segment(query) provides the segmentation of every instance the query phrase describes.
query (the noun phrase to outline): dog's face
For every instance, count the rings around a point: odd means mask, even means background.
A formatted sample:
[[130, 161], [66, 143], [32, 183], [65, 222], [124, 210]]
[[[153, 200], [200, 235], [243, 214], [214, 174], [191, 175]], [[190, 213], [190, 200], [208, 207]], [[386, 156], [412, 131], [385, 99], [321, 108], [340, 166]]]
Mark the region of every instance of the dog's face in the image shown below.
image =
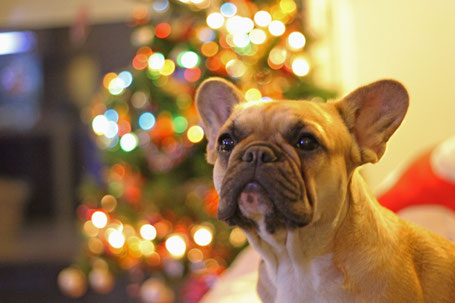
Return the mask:
[[214, 164], [214, 184], [220, 196], [218, 218], [247, 229], [253, 229], [262, 224], [268, 233], [273, 233], [278, 229], [289, 229], [300, 228], [319, 220], [332, 221], [336, 216], [346, 195], [350, 176], [354, 168], [366, 162], [376, 162], [384, 152], [386, 142], [401, 122], [407, 109], [408, 99], [406, 91], [399, 83], [389, 80], [381, 81], [359, 89], [338, 102], [320, 103], [301, 101], [244, 102], [240, 91], [231, 84], [221, 79], [216, 78], [208, 80], [201, 85], [196, 96], [197, 107], [206, 131], [208, 142], [208, 161]]

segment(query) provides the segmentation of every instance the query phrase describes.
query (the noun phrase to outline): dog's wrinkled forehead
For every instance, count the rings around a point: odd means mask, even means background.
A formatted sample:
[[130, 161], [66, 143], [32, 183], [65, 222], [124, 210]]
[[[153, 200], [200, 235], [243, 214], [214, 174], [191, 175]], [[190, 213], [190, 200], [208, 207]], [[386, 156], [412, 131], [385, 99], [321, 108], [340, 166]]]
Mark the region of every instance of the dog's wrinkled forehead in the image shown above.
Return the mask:
[[294, 129], [300, 129], [304, 128], [308, 131], [314, 133], [321, 139], [325, 141], [328, 135], [325, 130], [338, 118], [338, 114], [327, 104], [315, 103], [308, 101], [286, 101], [249, 102], [237, 105], [233, 111], [232, 115], [225, 124], [220, 132], [221, 133], [230, 131], [237, 132], [240, 137], [245, 137], [253, 134], [258, 135], [262, 140], [271, 139], [278, 134], [284, 136]]

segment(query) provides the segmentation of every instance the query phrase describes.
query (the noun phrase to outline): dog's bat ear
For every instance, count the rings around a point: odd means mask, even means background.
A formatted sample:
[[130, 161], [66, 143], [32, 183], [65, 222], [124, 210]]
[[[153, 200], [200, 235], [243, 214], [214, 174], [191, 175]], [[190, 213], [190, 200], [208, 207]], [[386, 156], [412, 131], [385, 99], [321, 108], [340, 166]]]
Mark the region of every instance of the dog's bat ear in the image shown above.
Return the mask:
[[197, 90], [195, 100], [197, 109], [206, 133], [208, 141], [207, 152], [208, 150], [208, 161], [212, 164], [214, 161], [214, 150], [218, 133], [223, 124], [224, 124], [231, 114], [234, 106], [244, 101], [243, 97], [239, 89], [229, 82], [221, 78], [214, 77], [206, 80], [201, 84]]
[[385, 152], [386, 143], [402, 122], [407, 111], [409, 101], [409, 97], [407, 92], [403, 85], [396, 81], [392, 80], [381, 80], [357, 89], [336, 103], [337, 108], [360, 148], [360, 155], [362, 164], [370, 162], [373, 163], [377, 162]]

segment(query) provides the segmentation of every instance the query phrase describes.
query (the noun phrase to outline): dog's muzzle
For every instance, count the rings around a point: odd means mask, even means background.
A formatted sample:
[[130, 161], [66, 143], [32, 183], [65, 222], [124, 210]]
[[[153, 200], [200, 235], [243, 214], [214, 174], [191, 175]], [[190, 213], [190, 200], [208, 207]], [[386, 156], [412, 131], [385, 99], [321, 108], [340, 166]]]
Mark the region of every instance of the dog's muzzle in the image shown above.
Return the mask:
[[262, 217], [265, 221], [267, 230], [271, 232], [280, 227], [303, 227], [311, 221], [312, 212], [307, 200], [304, 196], [305, 190], [302, 185], [302, 179], [298, 169], [284, 155], [278, 148], [269, 143], [253, 143], [246, 147], [242, 154], [231, 155], [230, 163], [223, 180], [220, 195], [220, 202], [218, 210], [218, 217], [232, 225], [238, 225], [242, 227], [248, 227], [257, 226], [255, 219]]

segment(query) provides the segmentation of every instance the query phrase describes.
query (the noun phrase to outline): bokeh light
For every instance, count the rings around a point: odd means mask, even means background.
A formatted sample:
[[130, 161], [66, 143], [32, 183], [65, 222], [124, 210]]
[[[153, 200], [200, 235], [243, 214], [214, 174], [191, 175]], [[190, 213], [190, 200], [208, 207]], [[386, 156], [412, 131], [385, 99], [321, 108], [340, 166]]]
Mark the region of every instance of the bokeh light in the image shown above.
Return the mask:
[[153, 243], [149, 241], [140, 241], [139, 244], [139, 249], [141, 253], [145, 256], [149, 256], [153, 254], [155, 250], [155, 247]]
[[161, 69], [160, 68], [160, 73], [165, 76], [170, 76], [175, 70], [175, 64], [172, 60], [168, 59], [166, 59]]
[[196, 67], [197, 68], [186, 69], [184, 72], [184, 78], [189, 82], [195, 82], [199, 80], [201, 76], [201, 71], [200, 69]]
[[269, 56], [269, 60], [275, 65], [283, 65], [287, 57], [287, 52], [284, 48], [278, 47], [276, 47], [270, 51]]
[[266, 27], [271, 23], [272, 19], [271, 15], [268, 12], [264, 11], [258, 11], [254, 16], [254, 20], [257, 25], [262, 27]]
[[263, 30], [259, 29], [255, 29], [250, 32], [250, 38], [251, 42], [258, 45], [264, 43], [266, 40], [267, 36], [265, 32]]
[[180, 53], [177, 59], [177, 63], [182, 67], [187, 68], [192, 68], [197, 66], [199, 62], [199, 57], [195, 52], [191, 51], [188, 51]]
[[112, 79], [109, 83], [108, 88], [109, 92], [113, 95], [119, 95], [123, 92], [125, 88], [125, 84], [122, 79], [121, 79], [117, 77], [117, 78]]
[[132, 74], [128, 71], [123, 71], [119, 73], [118, 78], [122, 80], [123, 82], [124, 88], [128, 87], [132, 84], [133, 78]]
[[238, 34], [242, 34], [249, 33], [254, 28], [254, 24], [252, 20], [245, 17], [235, 16], [230, 18], [229, 18], [226, 23], [226, 27], [229, 33], [233, 35]]
[[92, 214], [91, 218], [92, 224], [96, 227], [100, 229], [105, 227], [108, 221], [107, 215], [104, 212], [100, 211], [96, 211]]
[[249, 45], [250, 41], [250, 36], [246, 34], [237, 34], [233, 36], [233, 42], [236, 47], [244, 48], [245, 47]]
[[140, 115], [138, 122], [141, 129], [145, 130], [149, 130], [154, 127], [154, 126], [156, 122], [155, 116], [153, 114], [149, 112], [145, 112]]
[[156, 238], [157, 234], [157, 232], [154, 226], [150, 224], [143, 224], [140, 229], [140, 233], [143, 238], [147, 240], [153, 240]]
[[166, 11], [169, 5], [169, 4], [168, 0], [154, 0], [152, 6], [154, 10], [158, 12], [162, 12]]
[[123, 135], [120, 140], [120, 146], [123, 151], [128, 152], [132, 151], [133, 150], [137, 147], [138, 143], [138, 140], [136, 135], [132, 133], [128, 133], [128, 134]]
[[131, 100], [132, 105], [136, 108], [141, 108], [145, 106], [148, 98], [146, 93], [142, 91], [137, 91], [132, 95]]
[[125, 238], [121, 231], [117, 230], [111, 230], [108, 236], [108, 242], [111, 246], [115, 248], [122, 248], [125, 242]]
[[107, 90], [109, 86], [109, 84], [113, 79], [117, 78], [117, 74], [110, 72], [112, 73], [107, 73], [103, 78], [103, 85]]
[[258, 89], [254, 88], [251, 88], [247, 90], [245, 94], [245, 99], [248, 101], [258, 101], [262, 98], [262, 94], [261, 93]]
[[231, 76], [233, 78], [238, 78], [242, 77], [245, 73], [246, 71], [246, 67], [244, 63], [240, 60], [236, 59], [232, 60], [230, 60], [226, 65], [226, 70], [230, 77]]
[[119, 115], [117, 111], [113, 109], [108, 109], [104, 114], [104, 115], [109, 121], [118, 122], [119, 116]]
[[83, 226], [83, 230], [86, 234], [87, 236], [92, 237], [93, 237], [97, 236], [99, 231], [97, 227], [94, 226], [91, 220], [89, 220], [85, 222]]
[[225, 17], [230, 17], [234, 16], [237, 12], [237, 6], [232, 3], [227, 2], [222, 5], [221, 4], [220, 10], [221, 14]]
[[218, 29], [222, 27], [224, 23], [224, 18], [222, 14], [220, 13], [212, 13], [208, 15], [206, 21], [208, 26], [213, 29]]
[[268, 27], [270, 33], [274, 36], [281, 36], [285, 31], [285, 26], [282, 21], [277, 20], [275, 20], [271, 22]]
[[185, 254], [186, 248], [186, 243], [184, 239], [181, 235], [177, 234], [173, 234], [175, 235], [171, 235], [167, 240], [166, 239], [165, 246], [167, 250], [173, 257], [177, 258], [181, 258]]
[[87, 243], [87, 246], [90, 252], [96, 255], [102, 254], [104, 250], [104, 246], [102, 241], [100, 239], [92, 237], [92, 238], [89, 239]]
[[215, 32], [211, 29], [206, 27], [202, 29], [198, 32], [198, 37], [201, 42], [209, 42], [214, 40], [216, 36]]
[[159, 24], [155, 27], [155, 33], [156, 37], [163, 39], [167, 37], [171, 34], [171, 26], [167, 23], [164, 22]]
[[159, 53], [155, 53], [151, 55], [148, 61], [149, 68], [153, 70], [159, 70], [163, 67], [165, 62], [165, 58], [163, 54]]
[[240, 228], [236, 227], [231, 231], [229, 238], [230, 243], [235, 247], [239, 247], [243, 246], [246, 242], [247, 240], [246, 236], [242, 230]]
[[308, 74], [310, 69], [310, 68], [309, 64], [305, 58], [302, 57], [298, 57], [294, 59], [292, 63], [292, 70], [296, 76], [304, 76]]
[[106, 125], [106, 127], [104, 132], [104, 136], [107, 138], [111, 139], [117, 136], [119, 129], [117, 123], [116, 123], [112, 121], [108, 121]]
[[202, 44], [201, 49], [202, 54], [207, 57], [211, 57], [216, 55], [219, 49], [218, 45], [217, 43], [212, 41], [213, 42], [209, 42]]
[[103, 135], [106, 130], [107, 126], [108, 120], [104, 115], [97, 115], [92, 121], [92, 128], [96, 135]]
[[207, 227], [203, 226], [199, 227], [198, 227], [193, 236], [193, 238], [196, 244], [200, 246], [205, 246], [209, 245], [212, 241], [213, 237], [212, 231]]
[[204, 133], [203, 128], [197, 125], [194, 125], [190, 127], [187, 132], [187, 137], [189, 141], [193, 143], [197, 143], [201, 141], [202, 140], [204, 136]]
[[188, 122], [186, 118], [182, 116], [178, 116], [173, 119], [173, 128], [176, 133], [184, 133], [188, 126]]
[[105, 195], [101, 200], [101, 204], [102, 208], [108, 212], [112, 212], [116, 208], [117, 204], [117, 201], [115, 197], [111, 195]]
[[191, 263], [192, 262], [198, 262], [202, 261], [204, 256], [202, 251], [200, 249], [196, 248], [192, 248], [192, 249], [188, 251], [187, 256]]
[[306, 42], [305, 36], [302, 33], [298, 32], [293, 32], [288, 36], [287, 40], [287, 44], [290, 49], [294, 51], [297, 51], [303, 48]]
[[292, 0], [281, 0], [280, 3], [280, 7], [283, 12], [287, 14], [293, 13], [296, 9], [297, 8], [296, 3]]

